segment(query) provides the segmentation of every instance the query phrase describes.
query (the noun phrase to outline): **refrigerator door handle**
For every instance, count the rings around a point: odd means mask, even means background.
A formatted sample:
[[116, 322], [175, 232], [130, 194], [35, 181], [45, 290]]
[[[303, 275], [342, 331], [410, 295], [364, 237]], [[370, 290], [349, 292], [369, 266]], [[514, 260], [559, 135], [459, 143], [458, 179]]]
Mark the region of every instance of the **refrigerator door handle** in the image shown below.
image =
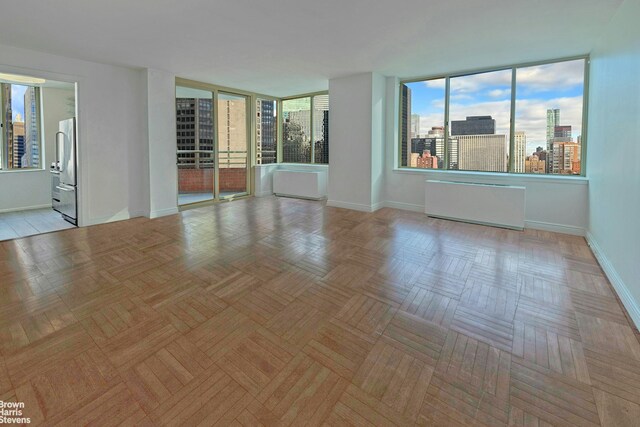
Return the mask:
[[60, 142], [59, 135], [64, 135], [64, 132], [58, 131], [57, 133], [56, 131], [55, 143], [56, 153], [55, 151], [56, 159], [56, 169], [59, 171], [63, 170], [62, 169], [62, 165], [60, 159]]
[[71, 187], [68, 187], [59, 185], [55, 188], [62, 191], [71, 192], [75, 191], [75, 188]]

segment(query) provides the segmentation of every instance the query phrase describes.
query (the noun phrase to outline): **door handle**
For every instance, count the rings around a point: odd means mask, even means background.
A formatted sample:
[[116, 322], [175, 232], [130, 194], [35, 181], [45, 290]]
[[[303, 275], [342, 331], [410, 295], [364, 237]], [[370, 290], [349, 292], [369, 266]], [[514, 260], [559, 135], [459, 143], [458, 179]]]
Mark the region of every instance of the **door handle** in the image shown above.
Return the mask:
[[62, 171], [62, 163], [60, 160], [60, 141], [59, 136], [60, 134], [64, 135], [64, 132], [60, 131], [56, 132], [55, 142], [56, 146], [56, 167], [58, 171]]
[[60, 186], [56, 186], [56, 189], [63, 191], [70, 192], [72, 192], [76, 190], [72, 188], [68, 188]]

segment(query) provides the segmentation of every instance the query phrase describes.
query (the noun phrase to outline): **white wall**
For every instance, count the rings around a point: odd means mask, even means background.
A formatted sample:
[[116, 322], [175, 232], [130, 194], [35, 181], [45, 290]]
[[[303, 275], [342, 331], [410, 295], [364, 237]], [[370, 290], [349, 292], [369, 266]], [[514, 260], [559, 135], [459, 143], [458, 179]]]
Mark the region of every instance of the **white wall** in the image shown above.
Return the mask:
[[371, 105], [372, 105], [371, 118], [371, 205], [374, 210], [382, 206], [384, 197], [384, 177], [386, 136], [385, 132], [386, 128], [386, 88], [385, 79], [381, 74], [372, 73], [372, 96]]
[[331, 146], [329, 153], [331, 169], [328, 186], [328, 205], [367, 211], [371, 211], [372, 192], [371, 173], [372, 127], [372, 73], [362, 73], [341, 78], [337, 78], [329, 80], [329, 94], [331, 105], [329, 112], [329, 131]]
[[517, 185], [526, 187], [525, 220], [526, 227], [572, 234], [584, 235], [588, 222], [588, 180], [583, 178], [567, 178], [520, 176], [465, 172], [443, 171], [407, 171], [394, 169], [398, 162], [397, 144], [398, 140], [398, 78], [388, 77], [386, 90], [387, 106], [386, 114], [387, 126], [386, 132], [385, 199], [385, 206], [418, 211], [424, 211], [424, 183], [426, 179], [437, 179], [462, 182]]
[[328, 205], [365, 211], [373, 211], [382, 207], [384, 191], [384, 167], [385, 133], [386, 93], [385, 78], [373, 71], [329, 80], [330, 112], [330, 136], [331, 146], [330, 155], [331, 173], [329, 174]]
[[175, 76], [168, 72], [157, 70], [143, 70], [143, 79], [146, 83], [147, 139], [146, 149], [143, 154], [143, 158], [147, 165], [147, 171], [148, 175], [145, 184], [149, 194], [148, 203], [145, 207], [147, 216], [153, 218], [178, 212], [177, 203], [177, 184], [176, 149], [175, 90]]
[[[80, 225], [86, 225], [138, 216], [144, 212], [145, 197], [141, 183], [144, 178], [140, 171], [142, 146], [146, 138], [146, 120], [143, 100], [146, 93], [139, 71], [126, 68], [84, 61], [0, 45], [0, 71], [27, 75], [60, 81], [78, 82], [77, 101], [79, 108], [78, 120], [79, 180]], [[17, 172], [9, 174], [0, 174], [0, 188], [8, 189], [10, 199], [20, 197], [11, 185], [16, 180], [29, 179], [29, 172]]]
[[588, 139], [589, 138], [587, 165], [590, 179], [589, 202], [590, 213], [588, 238], [607, 274], [636, 324], [640, 325], [640, 190], [640, 73], [640, 30], [637, 19], [640, 15], [640, 5], [638, 1], [627, 0], [620, 8], [606, 29], [600, 42], [591, 54]]

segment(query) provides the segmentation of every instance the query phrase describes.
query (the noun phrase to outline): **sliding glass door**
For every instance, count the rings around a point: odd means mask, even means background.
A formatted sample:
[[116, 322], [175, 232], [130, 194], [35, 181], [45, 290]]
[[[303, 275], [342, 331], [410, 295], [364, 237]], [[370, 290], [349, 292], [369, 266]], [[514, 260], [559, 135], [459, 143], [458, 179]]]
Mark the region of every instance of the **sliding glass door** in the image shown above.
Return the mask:
[[218, 171], [219, 193], [220, 198], [224, 199], [248, 193], [247, 178], [249, 162], [248, 150], [249, 144], [248, 120], [247, 109], [249, 104], [246, 96], [228, 93], [221, 92], [217, 93], [218, 118]]
[[197, 203], [219, 200], [226, 200], [249, 193], [248, 181], [250, 164], [249, 147], [249, 124], [248, 117], [249, 97], [241, 95], [177, 85], [176, 90], [176, 123], [178, 186], [178, 205], [182, 206]]
[[182, 205], [213, 200], [215, 196], [215, 162], [214, 129], [214, 109], [212, 92], [177, 86], [176, 91], [176, 119], [178, 186], [178, 204]]

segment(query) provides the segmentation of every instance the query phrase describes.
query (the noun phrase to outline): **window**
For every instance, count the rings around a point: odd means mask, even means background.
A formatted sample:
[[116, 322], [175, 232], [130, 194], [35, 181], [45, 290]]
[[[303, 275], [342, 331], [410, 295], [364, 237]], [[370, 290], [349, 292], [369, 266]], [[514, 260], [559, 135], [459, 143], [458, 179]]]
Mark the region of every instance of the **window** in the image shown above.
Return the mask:
[[401, 125], [402, 142], [401, 153], [401, 166], [406, 167], [432, 168], [443, 169], [444, 160], [445, 85], [446, 81], [442, 78], [421, 82], [408, 83], [401, 85], [402, 91], [401, 96], [402, 100], [401, 111], [402, 120]]
[[328, 164], [329, 160], [329, 96], [325, 94], [282, 100], [283, 119], [282, 156], [282, 162]]
[[582, 141], [584, 76], [585, 60], [575, 60], [520, 68], [516, 68], [515, 139], [514, 173], [527, 173], [571, 175], [580, 175], [582, 171], [581, 164]]
[[40, 88], [26, 84], [12, 83], [7, 80], [1, 79], [0, 90], [2, 126], [2, 132], [0, 140], [2, 147], [0, 158], [0, 168], [4, 170], [21, 169], [32, 169], [41, 168], [43, 160], [41, 154], [42, 142], [40, 128]]
[[314, 163], [323, 164], [329, 164], [329, 99], [328, 95], [318, 95], [313, 97], [313, 138], [314, 144], [313, 148], [314, 156]]
[[311, 163], [311, 97], [300, 98], [287, 100], [282, 101], [283, 119], [283, 162], [288, 163]]
[[585, 142], [581, 136], [584, 120], [583, 97], [587, 58], [573, 60], [509, 67], [498, 70], [469, 74], [460, 74], [400, 84], [400, 133], [399, 162], [400, 167], [476, 171], [566, 175], [584, 175], [582, 146]]
[[256, 164], [267, 164], [276, 163], [277, 147], [277, 102], [273, 100], [257, 99], [256, 104]]

